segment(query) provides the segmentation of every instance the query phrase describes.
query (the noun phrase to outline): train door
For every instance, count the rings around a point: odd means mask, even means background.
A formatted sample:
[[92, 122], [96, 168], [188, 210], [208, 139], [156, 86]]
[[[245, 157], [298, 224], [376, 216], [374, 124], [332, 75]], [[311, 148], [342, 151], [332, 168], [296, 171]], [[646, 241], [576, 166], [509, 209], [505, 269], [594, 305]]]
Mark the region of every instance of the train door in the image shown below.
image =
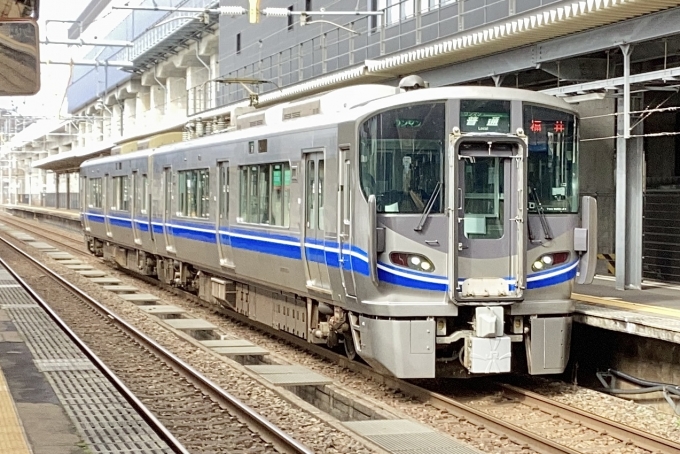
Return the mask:
[[137, 223], [138, 221], [138, 210], [140, 209], [140, 205], [138, 202], [140, 184], [139, 171], [133, 171], [132, 176], [132, 186], [131, 209], [132, 218], [131, 221], [134, 240], [135, 245], [141, 245], [142, 243], [140, 233], [140, 229]]
[[164, 234], [166, 246], [166, 251], [175, 254], [176, 250], [171, 226], [172, 214], [173, 185], [172, 176], [172, 169], [169, 167], [165, 167], [163, 174], [163, 183], [164, 205], [163, 214]]
[[458, 302], [487, 300], [497, 302], [505, 300], [514, 301], [522, 298], [525, 281], [525, 227], [526, 223], [525, 194], [525, 143], [519, 139], [510, 137], [501, 139], [463, 137], [454, 141], [453, 152], [450, 161], [454, 193], [450, 195], [456, 206], [456, 216], [451, 216], [453, 239], [451, 243], [453, 260], [451, 289], [455, 289], [455, 298]]
[[150, 182], [147, 174], [143, 174], [142, 176], [140, 200], [141, 205], [140, 210], [140, 218], [146, 225], [145, 229], [148, 233], [148, 237], [145, 238], [144, 243], [148, 238], [149, 242], [148, 246], [153, 248], [155, 251], [155, 239], [152, 220], [153, 219], [152, 212], [152, 195], [150, 189]]
[[104, 217], [104, 221], [107, 237], [113, 237], [109, 215], [111, 207], [110, 192], [110, 178], [109, 174], [105, 174], [103, 179], [102, 192], [102, 205]]
[[326, 263], [325, 246], [324, 202], [325, 192], [324, 182], [325, 178], [325, 164], [323, 151], [313, 151], [305, 154], [305, 192], [304, 197], [305, 203], [304, 210], [305, 214], [304, 251], [304, 257], [306, 264], [307, 287], [325, 293], [330, 293], [330, 279]]
[[339, 266], [341, 270], [342, 281], [345, 291], [348, 296], [355, 296], [356, 294], [351, 255], [351, 235], [352, 213], [351, 198], [352, 194], [351, 175], [351, 161], [349, 158], [350, 145], [341, 145], [339, 155], [339, 173], [338, 177], [339, 187], [338, 195], [339, 219], [338, 233], [339, 253]]
[[80, 198], [81, 202], [81, 221], [84, 228], [86, 232], [91, 232], [91, 228], [90, 221], [88, 217], [88, 213], [91, 202], [90, 201], [91, 196], [90, 193], [90, 184], [88, 179], [86, 176], [82, 176], [80, 186], [81, 194]]
[[218, 162], [218, 174], [219, 194], [217, 224], [217, 237], [219, 252], [220, 265], [224, 267], [234, 268], [233, 255], [229, 233], [229, 197], [230, 193], [229, 180], [229, 161]]

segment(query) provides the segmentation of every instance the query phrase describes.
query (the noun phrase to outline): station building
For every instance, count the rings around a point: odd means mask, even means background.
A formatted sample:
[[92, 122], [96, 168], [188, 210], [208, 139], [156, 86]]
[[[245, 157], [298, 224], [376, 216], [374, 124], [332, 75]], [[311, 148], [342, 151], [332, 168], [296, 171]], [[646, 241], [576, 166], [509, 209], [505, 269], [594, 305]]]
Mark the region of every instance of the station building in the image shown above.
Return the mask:
[[[11, 172], [3, 171], [3, 202], [73, 209], [79, 207], [77, 170], [81, 162], [95, 156], [135, 151], [217, 132], [236, 125], [239, 115], [267, 106], [350, 85], [368, 83], [396, 85], [403, 76], [417, 73], [432, 86], [467, 84], [524, 88], [554, 94], [577, 106], [581, 116], [580, 191], [598, 198], [600, 272], [614, 274], [618, 288], [640, 288], [643, 278], [680, 282], [680, 183], [680, 2], [669, 0], [594, 0], [578, 1], [518, 0], [370, 0], [358, 3], [350, 0], [237, 0], [146, 0], [134, 3], [145, 9], [132, 10], [108, 35], [97, 38], [117, 45], [91, 47], [80, 59], [66, 62], [74, 67], [67, 94], [69, 119], [26, 129], [4, 145]], [[70, 40], [90, 36], [107, 12], [110, 0], [92, 0], [69, 31]], [[248, 12], [280, 8], [256, 19]]]

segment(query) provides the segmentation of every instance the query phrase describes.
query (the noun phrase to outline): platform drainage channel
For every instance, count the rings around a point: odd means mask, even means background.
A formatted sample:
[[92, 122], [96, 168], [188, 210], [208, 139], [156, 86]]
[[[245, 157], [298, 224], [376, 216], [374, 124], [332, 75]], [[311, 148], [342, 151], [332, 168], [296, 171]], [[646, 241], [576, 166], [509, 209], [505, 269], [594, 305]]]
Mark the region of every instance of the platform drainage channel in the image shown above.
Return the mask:
[[479, 454], [481, 452], [457, 442], [429, 428], [407, 420], [375, 420], [373, 421], [345, 422], [345, 426], [377, 444], [386, 450], [396, 454]]
[[23, 306], [5, 306], [17, 329], [22, 335], [33, 354], [36, 367], [44, 374], [82, 438], [88, 446], [89, 452], [98, 453], [137, 454], [141, 453], [158, 454], [172, 452], [102, 374], [54, 323], [51, 319], [41, 308]]
[[369, 407], [346, 396], [339, 394], [331, 387], [324, 385], [318, 385], [314, 386], [306, 385], [304, 386], [297, 386], [285, 387], [290, 391], [302, 399], [316, 408], [326, 413], [343, 422], [352, 421], [360, 421], [376, 419], [389, 419], [390, 415], [382, 414]]

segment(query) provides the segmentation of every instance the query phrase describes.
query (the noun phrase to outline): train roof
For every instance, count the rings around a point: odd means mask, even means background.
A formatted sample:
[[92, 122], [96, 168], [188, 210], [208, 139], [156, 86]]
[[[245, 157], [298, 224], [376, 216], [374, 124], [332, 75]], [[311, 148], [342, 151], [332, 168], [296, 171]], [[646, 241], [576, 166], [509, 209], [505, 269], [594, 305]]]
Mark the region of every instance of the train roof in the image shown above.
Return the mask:
[[[438, 87], [400, 92], [397, 88], [384, 85], [360, 85], [344, 88], [296, 101], [273, 106], [269, 108], [246, 113], [243, 117], [258, 116], [267, 120], [265, 125], [221, 132], [199, 138], [164, 146], [159, 148], [100, 158], [85, 161], [81, 167], [117, 161], [121, 159], [134, 159], [145, 158], [152, 154], [167, 153], [204, 146], [209, 146], [229, 140], [245, 140], [273, 134], [329, 127], [348, 121], [355, 121], [372, 113], [407, 104], [430, 102], [452, 99], [466, 99], [522, 101], [571, 112], [575, 114], [577, 110], [561, 99], [543, 93], [520, 89], [500, 87], [472, 86]], [[284, 120], [286, 110], [314, 102], [319, 114]]]

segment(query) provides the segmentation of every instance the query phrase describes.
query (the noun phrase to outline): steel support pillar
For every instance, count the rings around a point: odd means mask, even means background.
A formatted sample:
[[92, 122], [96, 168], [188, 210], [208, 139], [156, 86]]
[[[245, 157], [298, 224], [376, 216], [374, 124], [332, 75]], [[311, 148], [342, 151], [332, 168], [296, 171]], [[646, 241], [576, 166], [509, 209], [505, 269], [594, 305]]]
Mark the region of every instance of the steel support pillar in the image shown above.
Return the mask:
[[60, 208], [60, 189], [59, 191], [60, 185], [60, 178], [61, 174], [57, 173], [55, 173], [56, 185], [55, 194], [56, 200], [55, 204], [55, 208], [58, 209]]
[[70, 173], [66, 173], [65, 175], [66, 179], [66, 205], [65, 210], [69, 210], [71, 206], [70, 199], [71, 194], [70, 193], [70, 178], [71, 174]]
[[[620, 290], [629, 289], [640, 289], [642, 277], [642, 212], [644, 177], [644, 154], [642, 137], [635, 137], [631, 138], [630, 56], [632, 52], [631, 46], [624, 44], [621, 48], [624, 58], [624, 72], [623, 97], [618, 100], [617, 132], [616, 153], [617, 158], [616, 173], [616, 241], [615, 247], [616, 257], [616, 289]], [[643, 123], [639, 122], [632, 133], [634, 137], [643, 133]], [[636, 104], [640, 102], [642, 98], [636, 98]]]

